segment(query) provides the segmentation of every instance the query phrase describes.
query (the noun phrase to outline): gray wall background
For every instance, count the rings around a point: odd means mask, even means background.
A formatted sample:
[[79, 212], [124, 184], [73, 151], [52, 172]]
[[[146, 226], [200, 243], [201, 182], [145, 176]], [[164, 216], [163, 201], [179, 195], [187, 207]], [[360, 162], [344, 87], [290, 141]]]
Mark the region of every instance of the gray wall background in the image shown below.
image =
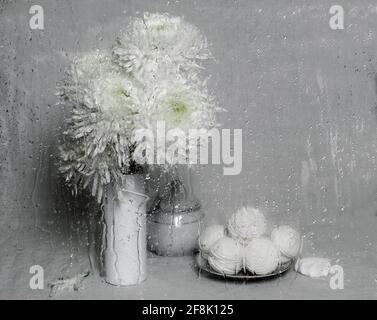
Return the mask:
[[[223, 128], [243, 128], [243, 172], [237, 176], [223, 176], [221, 166], [196, 167], [193, 174], [194, 189], [210, 222], [221, 222], [241, 204], [254, 204], [267, 207], [279, 219], [306, 227], [320, 226], [328, 230], [340, 226], [348, 226], [363, 240], [364, 231], [375, 222], [377, 175], [376, 154], [377, 105], [376, 49], [377, 7], [374, 1], [294, 1], [208, 0], [204, 1], [118, 0], [51, 0], [25, 1], [0, 0], [0, 159], [1, 163], [0, 222], [2, 232], [10, 231], [22, 237], [23, 230], [38, 227], [55, 237], [59, 234], [66, 238], [88, 227], [77, 221], [85, 217], [85, 212], [78, 209], [59, 179], [55, 162], [63, 120], [70, 110], [56, 106], [55, 87], [71, 57], [77, 53], [110, 46], [121, 28], [125, 28], [130, 17], [156, 11], [182, 15], [201, 29], [211, 43], [216, 61], [208, 63], [206, 73], [213, 75], [209, 85], [220, 103], [228, 112], [220, 116]], [[342, 4], [345, 11], [345, 30], [334, 31], [329, 28], [329, 7], [334, 4]], [[34, 4], [43, 5], [45, 15], [45, 31], [29, 30], [29, 7]]]

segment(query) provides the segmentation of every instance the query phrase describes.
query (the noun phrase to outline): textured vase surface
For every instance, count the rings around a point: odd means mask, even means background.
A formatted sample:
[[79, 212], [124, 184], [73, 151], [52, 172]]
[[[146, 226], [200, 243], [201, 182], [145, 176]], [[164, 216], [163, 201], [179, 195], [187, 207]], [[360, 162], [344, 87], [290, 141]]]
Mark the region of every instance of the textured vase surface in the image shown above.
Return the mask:
[[117, 192], [110, 188], [107, 192], [104, 207], [104, 214], [105, 224], [104, 228], [105, 236], [105, 259], [104, 263], [106, 282], [114, 285], [123, 286], [136, 285], [142, 282], [146, 279], [146, 263], [147, 259], [146, 244], [146, 206], [147, 196], [144, 194], [143, 175], [125, 175], [122, 190]]

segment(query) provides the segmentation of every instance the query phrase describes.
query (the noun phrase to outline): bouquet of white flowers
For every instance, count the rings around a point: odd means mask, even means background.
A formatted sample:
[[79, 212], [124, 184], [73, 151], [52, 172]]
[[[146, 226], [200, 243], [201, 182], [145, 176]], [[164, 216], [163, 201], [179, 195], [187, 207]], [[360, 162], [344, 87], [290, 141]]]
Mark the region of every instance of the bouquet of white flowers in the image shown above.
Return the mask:
[[[68, 122], [68, 128], [64, 133], [64, 143], [61, 149], [62, 162], [60, 170], [77, 193], [77, 187], [90, 188], [93, 194], [101, 202], [104, 185], [110, 184], [117, 189], [122, 185], [122, 178], [125, 174], [138, 172], [140, 168], [134, 156], [134, 152], [140, 142], [135, 138], [139, 129], [149, 129], [155, 132], [158, 121], [164, 121], [167, 129], [178, 128], [186, 132], [191, 129], [208, 129], [216, 124], [215, 119], [216, 106], [206, 87], [206, 81], [200, 77], [201, 62], [211, 56], [205, 38], [196, 27], [186, 22], [181, 17], [172, 17], [167, 14], [146, 14], [141, 18], [133, 18], [126, 31], [118, 37], [114, 46], [109, 52], [94, 52], [75, 58], [60, 88], [60, 93], [63, 103], [72, 105], [73, 109]], [[143, 141], [154, 146], [154, 141]]]

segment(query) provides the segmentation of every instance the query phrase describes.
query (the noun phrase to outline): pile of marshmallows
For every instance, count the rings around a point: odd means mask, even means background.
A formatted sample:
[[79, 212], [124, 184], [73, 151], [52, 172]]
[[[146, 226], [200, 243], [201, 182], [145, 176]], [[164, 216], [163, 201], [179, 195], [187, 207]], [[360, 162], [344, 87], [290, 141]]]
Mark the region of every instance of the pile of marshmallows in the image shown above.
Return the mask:
[[231, 216], [226, 227], [219, 225], [213, 225], [206, 228], [201, 234], [199, 238], [199, 246], [202, 257], [207, 260], [211, 267], [216, 271], [225, 274], [233, 275], [238, 273], [242, 270], [250, 272], [257, 275], [265, 275], [271, 273], [277, 269], [280, 264], [287, 262], [294, 258], [298, 255], [301, 244], [301, 238], [299, 233], [288, 225], [275, 227], [271, 234], [271, 238], [266, 237], [267, 221], [263, 213], [259, 210], [252, 207], [243, 207]]

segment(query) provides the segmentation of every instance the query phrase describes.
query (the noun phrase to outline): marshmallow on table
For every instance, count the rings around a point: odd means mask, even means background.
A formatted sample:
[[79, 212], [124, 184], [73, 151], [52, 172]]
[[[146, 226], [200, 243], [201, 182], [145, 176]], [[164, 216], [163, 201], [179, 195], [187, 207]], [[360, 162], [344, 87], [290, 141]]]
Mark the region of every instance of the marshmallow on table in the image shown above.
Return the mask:
[[308, 257], [310, 258], [299, 259], [296, 263], [295, 267], [295, 271], [307, 276], [312, 277], [324, 277], [328, 275], [331, 269], [331, 264], [329, 259], [316, 257]]
[[230, 236], [235, 239], [246, 241], [259, 237], [266, 232], [267, 222], [265, 217], [263, 213], [259, 210], [255, 208], [251, 207], [243, 207], [240, 209], [230, 217], [227, 228]]
[[208, 258], [208, 262], [213, 269], [221, 273], [231, 275], [236, 274], [242, 269], [243, 261], [243, 247], [237, 240], [227, 237], [223, 237], [217, 241], [211, 246]]
[[289, 226], [285, 225], [274, 228], [271, 234], [271, 240], [276, 246], [279, 250], [281, 254], [281, 262], [283, 263], [288, 261], [297, 256], [299, 252], [301, 243], [301, 238], [299, 232], [298, 232]]
[[272, 241], [266, 237], [260, 237], [252, 240], [245, 248], [245, 266], [249, 271], [258, 275], [265, 275], [271, 273], [276, 270], [279, 264], [280, 256], [279, 251]]
[[222, 225], [214, 225], [207, 227], [200, 235], [198, 240], [199, 244], [200, 251], [203, 258], [208, 259], [208, 254], [211, 247], [214, 243], [225, 236], [225, 227]]

